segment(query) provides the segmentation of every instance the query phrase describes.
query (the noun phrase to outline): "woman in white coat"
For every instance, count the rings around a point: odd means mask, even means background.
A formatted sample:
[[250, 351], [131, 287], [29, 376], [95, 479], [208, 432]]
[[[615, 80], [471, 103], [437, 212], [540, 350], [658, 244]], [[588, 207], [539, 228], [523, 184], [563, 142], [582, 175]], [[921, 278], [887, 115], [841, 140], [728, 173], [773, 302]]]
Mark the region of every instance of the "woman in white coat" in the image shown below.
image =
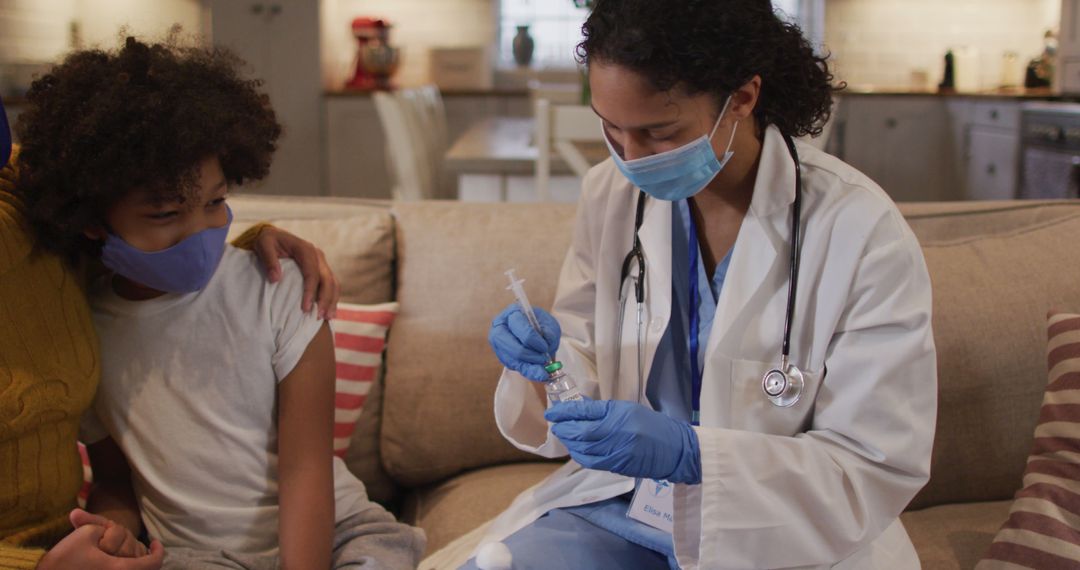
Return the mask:
[[[832, 74], [795, 27], [778, 19], [767, 0], [599, 0], [586, 24], [578, 55], [588, 64], [593, 107], [601, 118], [613, 156], [586, 176], [573, 242], [562, 270], [552, 313], [536, 310], [545, 334], [533, 333], [519, 307], [511, 306], [494, 320], [489, 340], [506, 369], [496, 391], [495, 412], [499, 429], [513, 445], [545, 457], [569, 456], [573, 460], [524, 494], [488, 528], [485, 542], [503, 541], [513, 553], [515, 568], [918, 568], [918, 559], [898, 516], [928, 478], [936, 411], [936, 364], [931, 328], [931, 286], [919, 245], [893, 203], [877, 185], [849, 165], [790, 138], [820, 133], [832, 105]], [[549, 404], [543, 385], [549, 354], [556, 354], [587, 400]]]

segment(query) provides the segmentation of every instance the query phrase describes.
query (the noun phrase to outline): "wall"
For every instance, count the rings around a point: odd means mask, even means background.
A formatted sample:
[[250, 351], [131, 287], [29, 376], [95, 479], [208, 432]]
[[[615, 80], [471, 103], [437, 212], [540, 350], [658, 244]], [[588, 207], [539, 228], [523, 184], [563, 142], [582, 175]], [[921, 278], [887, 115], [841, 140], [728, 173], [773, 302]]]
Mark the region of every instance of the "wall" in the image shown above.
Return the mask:
[[77, 0], [0, 0], [0, 63], [18, 62], [23, 63], [41, 62], [54, 59], [68, 49], [69, 25], [77, 10]]
[[328, 88], [340, 87], [352, 73], [357, 44], [350, 31], [350, 23], [354, 17], [366, 16], [386, 19], [395, 26], [391, 33], [391, 43], [402, 49], [402, 63], [394, 80], [403, 85], [415, 85], [425, 83], [429, 76], [429, 50], [434, 47], [494, 46], [496, 39], [495, 13], [496, 0], [322, 0], [322, 45], [324, 82]]
[[202, 8], [199, 0], [154, 0], [150, 2], [143, 0], [78, 0], [78, 16], [81, 26], [84, 44], [108, 47], [116, 45], [119, 30], [126, 25], [128, 33], [150, 40], [161, 39], [175, 23], [181, 25], [185, 34], [202, 35]]
[[154, 39], [162, 37], [174, 23], [180, 23], [186, 32], [197, 35], [202, 33], [202, 9], [198, 0], [47, 0], [0, 0], [0, 95], [18, 94], [28, 86], [34, 75], [40, 73], [74, 47], [116, 47], [120, 28], [126, 25], [129, 33]]
[[855, 88], [935, 88], [942, 78], [945, 52], [952, 47], [957, 52], [957, 78], [981, 89], [996, 89], [1001, 82], [1004, 51], [1014, 51], [1019, 57], [1009, 70], [1022, 81], [1022, 70], [1028, 61], [1042, 52], [1044, 30], [1058, 28], [1061, 0], [828, 0], [826, 6], [825, 46], [834, 54], [839, 77]]

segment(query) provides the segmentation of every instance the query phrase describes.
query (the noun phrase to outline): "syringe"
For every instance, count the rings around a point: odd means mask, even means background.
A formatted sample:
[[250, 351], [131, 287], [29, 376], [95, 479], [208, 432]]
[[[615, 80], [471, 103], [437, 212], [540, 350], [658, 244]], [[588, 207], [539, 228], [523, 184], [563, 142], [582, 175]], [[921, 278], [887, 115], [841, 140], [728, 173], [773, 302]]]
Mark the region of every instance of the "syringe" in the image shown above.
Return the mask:
[[[543, 338], [543, 332], [539, 322], [524, 290], [523, 285], [524, 279], [518, 279], [515, 275], [515, 269], [511, 269], [505, 272], [510, 282], [508, 289], [512, 291], [527, 320], [533, 329]], [[548, 356], [549, 363], [555, 360], [554, 355], [549, 353]]]
[[[563, 364], [555, 359], [555, 354], [547, 354], [548, 361], [544, 370], [550, 375], [545, 384], [549, 399], [553, 402], [580, 400], [582, 397], [573, 379], [563, 370]], [[543, 330], [528, 299], [523, 287], [524, 280], [516, 278], [514, 268], [505, 272], [510, 282], [508, 289], [513, 292], [520, 307], [531, 327], [543, 338]]]

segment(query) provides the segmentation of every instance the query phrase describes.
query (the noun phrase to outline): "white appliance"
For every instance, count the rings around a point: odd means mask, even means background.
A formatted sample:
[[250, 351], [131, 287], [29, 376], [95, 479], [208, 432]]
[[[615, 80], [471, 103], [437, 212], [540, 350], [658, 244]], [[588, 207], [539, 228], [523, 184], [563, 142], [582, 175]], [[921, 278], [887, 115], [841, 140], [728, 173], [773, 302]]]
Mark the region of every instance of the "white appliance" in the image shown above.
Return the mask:
[[1025, 103], [1022, 113], [1022, 167], [1020, 199], [1074, 199], [1080, 197], [1080, 104], [1066, 103], [1040, 103]]

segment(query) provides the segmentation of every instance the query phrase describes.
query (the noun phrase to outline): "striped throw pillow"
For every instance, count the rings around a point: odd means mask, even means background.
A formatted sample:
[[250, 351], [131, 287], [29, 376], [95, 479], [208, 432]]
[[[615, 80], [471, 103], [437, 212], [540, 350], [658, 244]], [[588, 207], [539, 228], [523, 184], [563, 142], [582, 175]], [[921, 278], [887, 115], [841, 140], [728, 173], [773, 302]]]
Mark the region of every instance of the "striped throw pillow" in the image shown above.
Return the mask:
[[987, 555], [977, 566], [978, 570], [1033, 568], [1042, 570], [1080, 568], [1080, 315], [1052, 312], [1048, 318], [1048, 354], [1049, 380], [1035, 433], [1034, 444], [1023, 479], [1023, 488], [1017, 493], [1010, 511], [1010, 517], [996, 535]]
[[336, 388], [334, 442], [333, 447], [335, 455], [343, 458], [348, 448], [356, 425], [361, 414], [366, 397], [381, 371], [383, 353], [387, 332], [397, 313], [398, 303], [387, 303], [375, 305], [359, 305], [339, 303], [336, 318], [331, 322], [334, 338], [336, 361]]
[[83, 477], [83, 484], [77, 496], [77, 503], [80, 508], [85, 508], [90, 491], [92, 480], [92, 473], [86, 447], [82, 442], [77, 442], [77, 448], [81, 458]]

